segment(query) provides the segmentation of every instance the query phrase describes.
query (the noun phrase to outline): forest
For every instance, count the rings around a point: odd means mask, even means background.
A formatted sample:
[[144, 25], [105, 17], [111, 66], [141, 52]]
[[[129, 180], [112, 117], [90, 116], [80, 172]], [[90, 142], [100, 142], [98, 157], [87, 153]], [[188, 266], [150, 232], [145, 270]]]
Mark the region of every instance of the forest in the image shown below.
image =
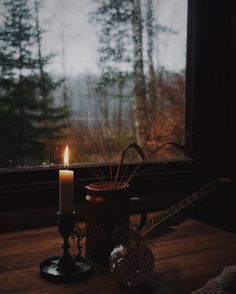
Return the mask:
[[[36, 0], [6, 0], [2, 5], [4, 12], [0, 22], [0, 168], [62, 165], [62, 155], [65, 145], [69, 144], [71, 152], [71, 163], [78, 164], [118, 162], [121, 152], [129, 142], [137, 142], [148, 151], [167, 141], [174, 141], [184, 144], [185, 69], [174, 71], [162, 66], [158, 53], [158, 44], [159, 36], [165, 34], [170, 38], [178, 35], [178, 31], [159, 23], [157, 9], [159, 0], [105, 0], [101, 1], [91, 0], [96, 4], [89, 14], [88, 23], [96, 29], [98, 39], [97, 56], [98, 72], [83, 72], [73, 76], [66, 72], [66, 43], [63, 33], [61, 38], [62, 58], [62, 72], [56, 73], [48, 69], [56, 58], [55, 53], [44, 51], [44, 40], [48, 27], [42, 20], [44, 1]], [[180, 158], [181, 154], [171, 149], [165, 149], [155, 158], [163, 160]]]

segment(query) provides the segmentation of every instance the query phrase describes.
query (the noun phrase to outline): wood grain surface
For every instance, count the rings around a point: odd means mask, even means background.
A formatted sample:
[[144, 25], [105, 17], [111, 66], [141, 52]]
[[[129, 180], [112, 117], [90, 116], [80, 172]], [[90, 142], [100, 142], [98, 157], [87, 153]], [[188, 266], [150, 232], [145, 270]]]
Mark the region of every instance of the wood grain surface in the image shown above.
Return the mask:
[[[236, 235], [202, 223], [195, 220], [189, 219], [181, 225], [175, 228], [173, 232], [154, 241], [150, 246], [155, 256], [155, 270], [147, 284], [142, 287], [134, 288], [127, 288], [120, 285], [114, 278], [112, 274], [108, 272], [106, 268], [101, 266], [95, 266], [95, 274], [86, 281], [75, 283], [62, 284], [54, 283], [44, 280], [39, 274], [39, 266], [40, 262], [49, 257], [61, 254], [61, 246], [62, 240], [59, 234], [56, 226], [3, 234], [0, 237], [0, 294], [43, 293], [64, 293], [69, 294], [77, 293], [90, 294], [97, 293], [101, 294], [118, 293], [169, 293], [178, 294], [191, 293], [191, 291], [204, 285], [208, 279], [219, 274], [225, 266], [229, 265], [236, 264]], [[72, 242], [72, 248], [71, 253], [76, 252], [76, 244]]]

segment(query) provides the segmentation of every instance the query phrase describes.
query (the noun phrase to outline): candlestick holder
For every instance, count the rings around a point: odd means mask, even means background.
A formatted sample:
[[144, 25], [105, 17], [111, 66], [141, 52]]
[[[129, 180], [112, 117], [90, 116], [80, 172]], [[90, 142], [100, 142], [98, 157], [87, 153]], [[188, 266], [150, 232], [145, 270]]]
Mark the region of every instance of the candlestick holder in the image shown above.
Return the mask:
[[[81, 248], [80, 243], [81, 237], [77, 230], [75, 235], [74, 217], [75, 213], [74, 211], [72, 214], [65, 214], [57, 213], [58, 218], [57, 222], [59, 231], [63, 239], [63, 255], [51, 257], [43, 261], [40, 265], [40, 274], [45, 278], [50, 280], [54, 280], [67, 282], [72, 281], [77, 281], [85, 279], [92, 274], [93, 270], [91, 262], [87, 259], [81, 256]], [[70, 246], [69, 239], [74, 234], [77, 238], [78, 256], [71, 256], [69, 250]]]

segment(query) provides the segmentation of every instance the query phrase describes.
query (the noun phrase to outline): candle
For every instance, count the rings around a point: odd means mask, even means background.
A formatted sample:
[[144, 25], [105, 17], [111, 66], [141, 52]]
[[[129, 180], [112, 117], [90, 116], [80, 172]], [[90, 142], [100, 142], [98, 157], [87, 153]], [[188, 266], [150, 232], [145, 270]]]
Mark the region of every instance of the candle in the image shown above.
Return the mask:
[[74, 172], [70, 170], [68, 170], [69, 164], [69, 150], [68, 146], [66, 146], [64, 156], [64, 164], [65, 170], [59, 170], [59, 213], [64, 214], [69, 214], [73, 213], [74, 208], [73, 201], [73, 188]]

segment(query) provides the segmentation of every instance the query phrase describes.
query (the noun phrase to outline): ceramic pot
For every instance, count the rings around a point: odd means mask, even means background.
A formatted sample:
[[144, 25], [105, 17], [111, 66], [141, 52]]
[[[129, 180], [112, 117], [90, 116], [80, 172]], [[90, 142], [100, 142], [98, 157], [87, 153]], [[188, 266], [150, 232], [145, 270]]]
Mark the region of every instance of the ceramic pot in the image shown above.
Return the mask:
[[86, 198], [86, 252], [86, 256], [96, 263], [104, 264], [108, 263], [110, 253], [113, 248], [125, 238], [125, 234], [129, 228], [130, 207], [130, 203], [133, 203], [139, 207], [141, 214], [141, 218], [138, 227], [141, 230], [146, 221], [147, 211], [143, 202], [138, 197], [131, 197], [130, 192], [130, 186], [125, 183], [121, 183], [116, 189], [113, 189], [113, 182], [99, 182], [97, 183], [92, 183], [85, 187], [87, 193]]

